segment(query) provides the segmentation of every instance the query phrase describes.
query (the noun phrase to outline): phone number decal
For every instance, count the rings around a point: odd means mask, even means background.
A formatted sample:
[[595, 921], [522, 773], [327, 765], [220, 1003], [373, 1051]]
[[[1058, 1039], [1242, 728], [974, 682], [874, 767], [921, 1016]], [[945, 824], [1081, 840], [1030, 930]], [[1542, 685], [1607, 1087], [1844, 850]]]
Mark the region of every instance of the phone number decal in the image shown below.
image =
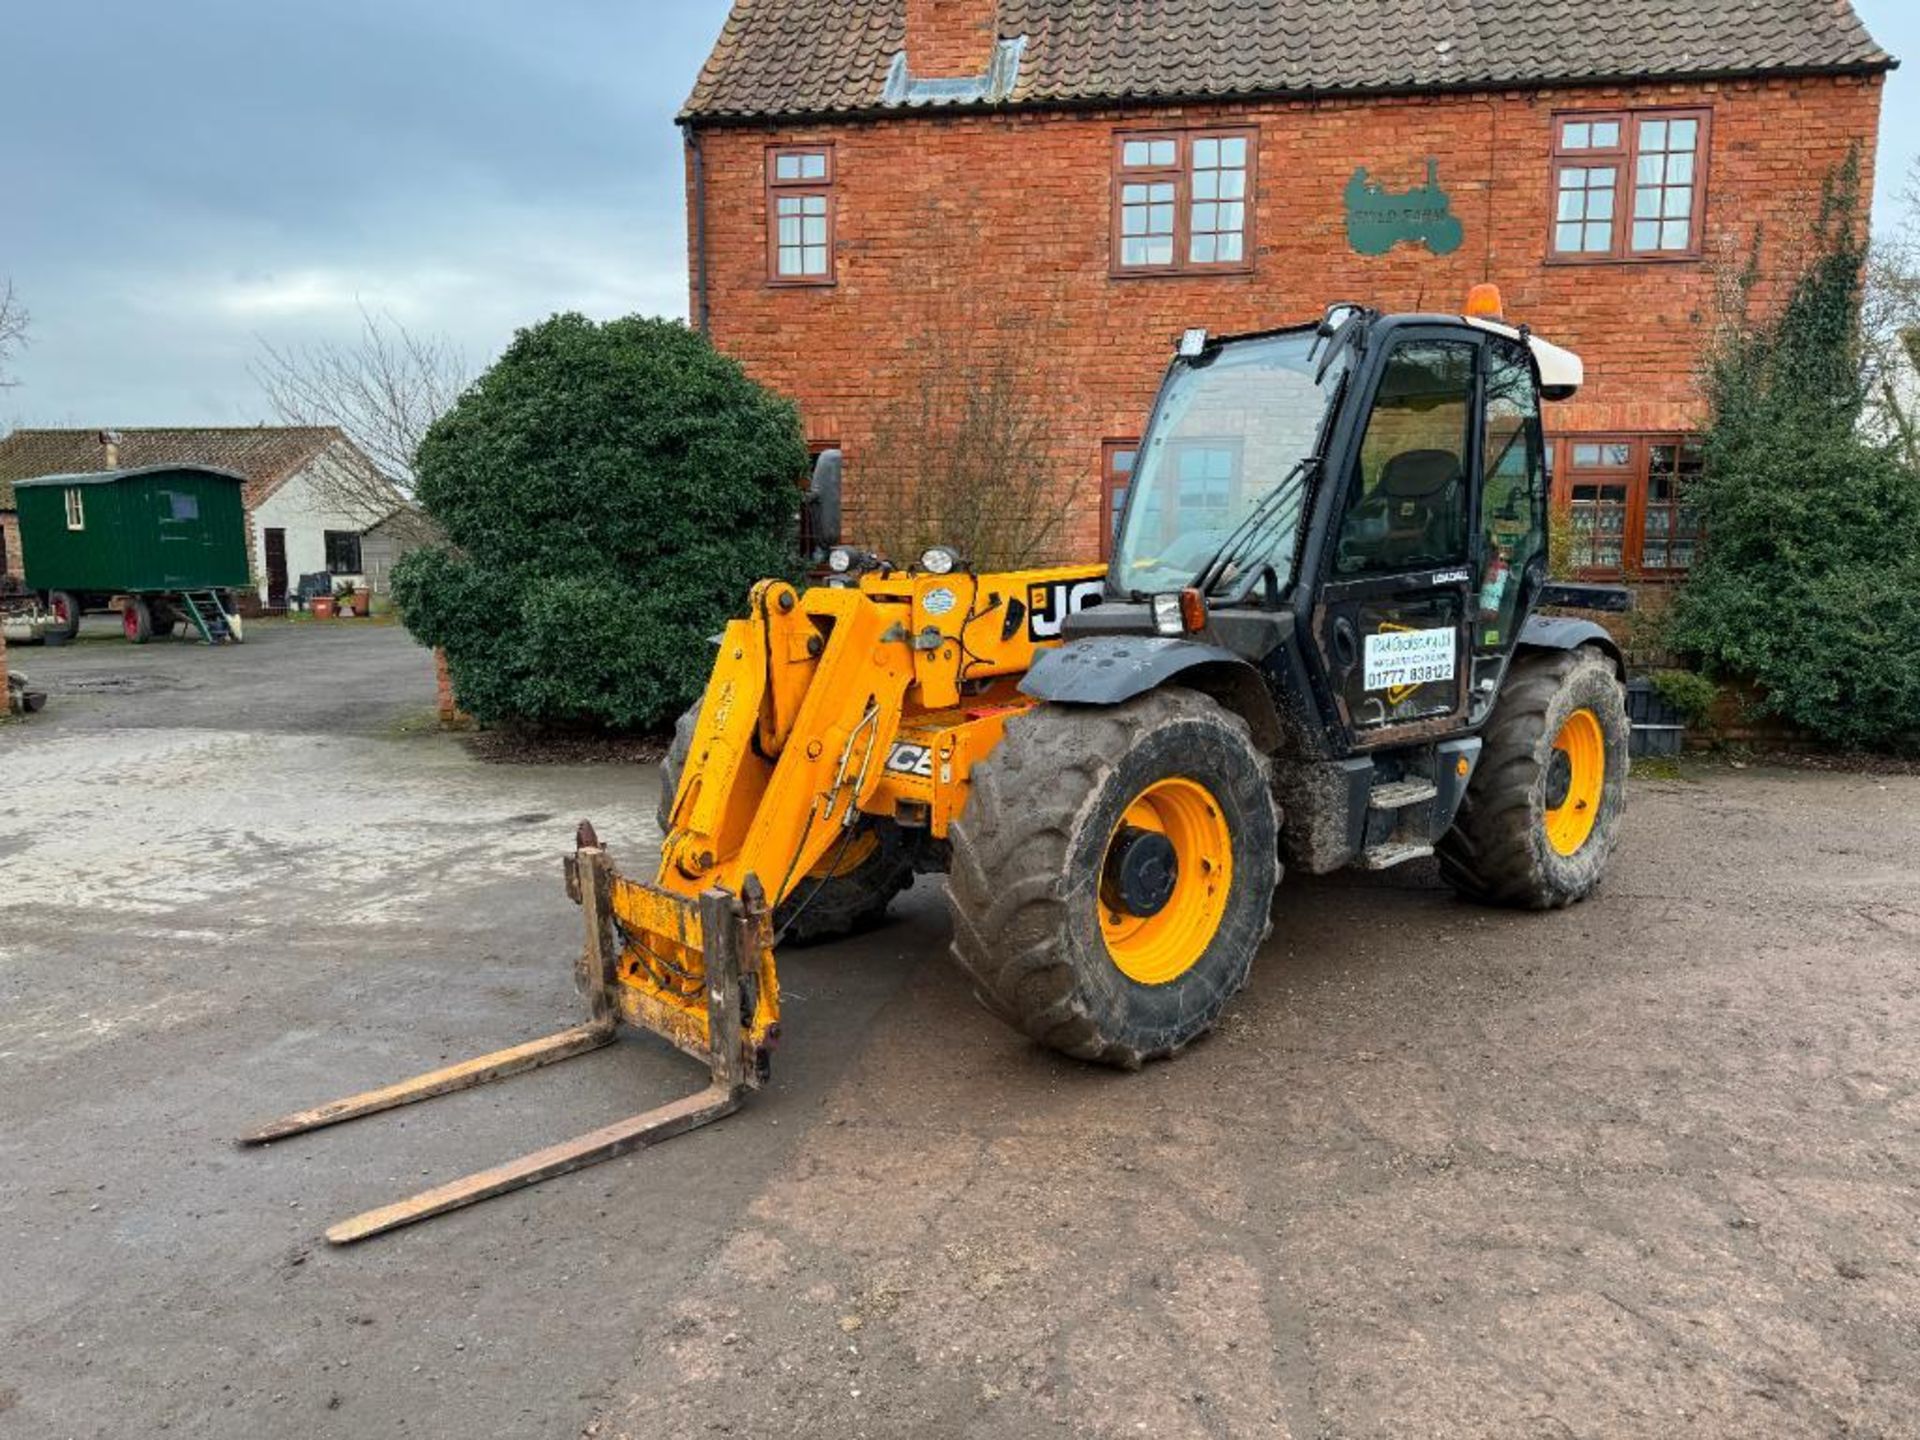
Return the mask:
[[1368, 635], [1365, 642], [1363, 686], [1365, 690], [1405, 690], [1429, 683], [1452, 680], [1455, 674], [1456, 632], [1450, 627], [1424, 630], [1383, 631]]

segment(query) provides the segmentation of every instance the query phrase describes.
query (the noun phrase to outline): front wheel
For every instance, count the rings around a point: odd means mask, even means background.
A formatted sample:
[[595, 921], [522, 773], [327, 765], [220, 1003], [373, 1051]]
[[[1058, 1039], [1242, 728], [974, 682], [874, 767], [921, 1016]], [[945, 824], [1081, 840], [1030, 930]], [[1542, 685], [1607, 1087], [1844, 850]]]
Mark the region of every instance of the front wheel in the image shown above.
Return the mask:
[[55, 620], [55, 629], [61, 633], [64, 639], [71, 640], [78, 636], [82, 619], [82, 607], [78, 596], [68, 591], [52, 591], [48, 598], [48, 606]]
[[[785, 942], [804, 945], [840, 938], [874, 927], [885, 920], [891, 901], [914, 882], [914, 856], [902, 832], [891, 820], [871, 816], [830, 851], [824, 862], [795, 883], [793, 891], [776, 906], [773, 918], [775, 933]], [[662, 760], [657, 818], [663, 840], [669, 833], [680, 781], [688, 763], [702, 703], [698, 700], [677, 720], [673, 741]]]
[[1611, 660], [1594, 649], [1529, 655], [1514, 660], [1484, 735], [1482, 754], [1451, 830], [1436, 847], [1443, 876], [1460, 895], [1482, 903], [1533, 909], [1561, 908], [1585, 898], [1599, 883], [1612, 850], [1626, 799], [1630, 730], [1623, 689]]
[[1166, 688], [1105, 709], [1041, 705], [1008, 721], [1002, 743], [972, 772], [970, 797], [952, 828], [949, 891], [954, 920], [953, 955], [990, 1011], [1031, 1037], [1074, 1057], [1131, 1068], [1176, 1053], [1211, 1028], [1227, 1002], [1245, 983], [1255, 951], [1270, 929], [1270, 905], [1279, 878], [1278, 819], [1266, 764], [1241, 719], [1197, 692]]

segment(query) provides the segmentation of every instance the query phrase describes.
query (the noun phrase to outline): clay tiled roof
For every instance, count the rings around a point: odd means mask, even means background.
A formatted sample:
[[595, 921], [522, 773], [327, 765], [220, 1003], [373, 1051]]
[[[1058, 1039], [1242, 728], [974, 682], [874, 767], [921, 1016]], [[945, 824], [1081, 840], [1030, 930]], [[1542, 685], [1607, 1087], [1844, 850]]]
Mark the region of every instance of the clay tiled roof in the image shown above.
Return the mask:
[[110, 467], [97, 430], [17, 430], [0, 441], [0, 510], [14, 509], [12, 482], [47, 475], [75, 474], [188, 463], [230, 470], [246, 477], [245, 504], [251, 510], [329, 446], [346, 438], [334, 427], [255, 427], [225, 428], [150, 428], [119, 431], [117, 466]]
[[[1895, 63], [1873, 40], [1846, 0], [999, 0], [999, 34], [1027, 40], [1008, 105], [1051, 105], [1336, 92], [1384, 92], [1560, 84], [1589, 81], [1887, 69]], [[905, 41], [905, 0], [738, 0], [682, 114], [688, 120], [821, 116], [881, 111], [890, 63]]]

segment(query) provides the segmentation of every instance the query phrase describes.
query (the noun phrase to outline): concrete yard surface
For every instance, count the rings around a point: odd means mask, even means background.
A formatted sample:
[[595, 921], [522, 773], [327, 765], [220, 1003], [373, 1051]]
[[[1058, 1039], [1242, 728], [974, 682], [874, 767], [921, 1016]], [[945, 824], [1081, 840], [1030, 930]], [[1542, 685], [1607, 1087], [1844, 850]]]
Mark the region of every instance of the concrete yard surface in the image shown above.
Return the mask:
[[9, 655], [53, 696], [41, 717], [0, 727], [0, 1437], [873, 1437], [1595, 1437], [1914, 1437], [1920, 1418], [1920, 779], [1701, 766], [1635, 782], [1621, 851], [1593, 901], [1549, 916], [1486, 911], [1455, 901], [1429, 866], [1284, 883], [1253, 981], [1209, 1040], [1136, 1076], [1093, 1070], [1037, 1049], [984, 1014], [948, 964], [942, 887], [924, 879], [878, 932], [781, 956], [787, 1023], [771, 1086], [734, 1119], [660, 1147], [343, 1251], [319, 1239], [332, 1220], [687, 1093], [702, 1073], [646, 1037], [548, 1070], [252, 1152], [232, 1138], [274, 1115], [571, 1024], [578, 918], [559, 881], [575, 822], [590, 815], [624, 866], [644, 873], [657, 845], [653, 767], [483, 764], [431, 725], [432, 667], [397, 626], [260, 625], [238, 649], [89, 642]]

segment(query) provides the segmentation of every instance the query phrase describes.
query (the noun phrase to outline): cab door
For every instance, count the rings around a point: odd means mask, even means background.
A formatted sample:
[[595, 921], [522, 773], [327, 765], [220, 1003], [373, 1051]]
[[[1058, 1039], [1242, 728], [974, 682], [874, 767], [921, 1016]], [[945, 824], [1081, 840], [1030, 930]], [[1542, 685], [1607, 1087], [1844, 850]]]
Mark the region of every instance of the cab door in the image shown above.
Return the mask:
[[1377, 368], [1360, 438], [1351, 451], [1331, 525], [1325, 584], [1312, 620], [1315, 643], [1340, 715], [1355, 746], [1367, 749], [1464, 727], [1471, 670], [1475, 539], [1473, 498], [1481, 473], [1478, 454], [1481, 340], [1447, 327], [1397, 329]]

